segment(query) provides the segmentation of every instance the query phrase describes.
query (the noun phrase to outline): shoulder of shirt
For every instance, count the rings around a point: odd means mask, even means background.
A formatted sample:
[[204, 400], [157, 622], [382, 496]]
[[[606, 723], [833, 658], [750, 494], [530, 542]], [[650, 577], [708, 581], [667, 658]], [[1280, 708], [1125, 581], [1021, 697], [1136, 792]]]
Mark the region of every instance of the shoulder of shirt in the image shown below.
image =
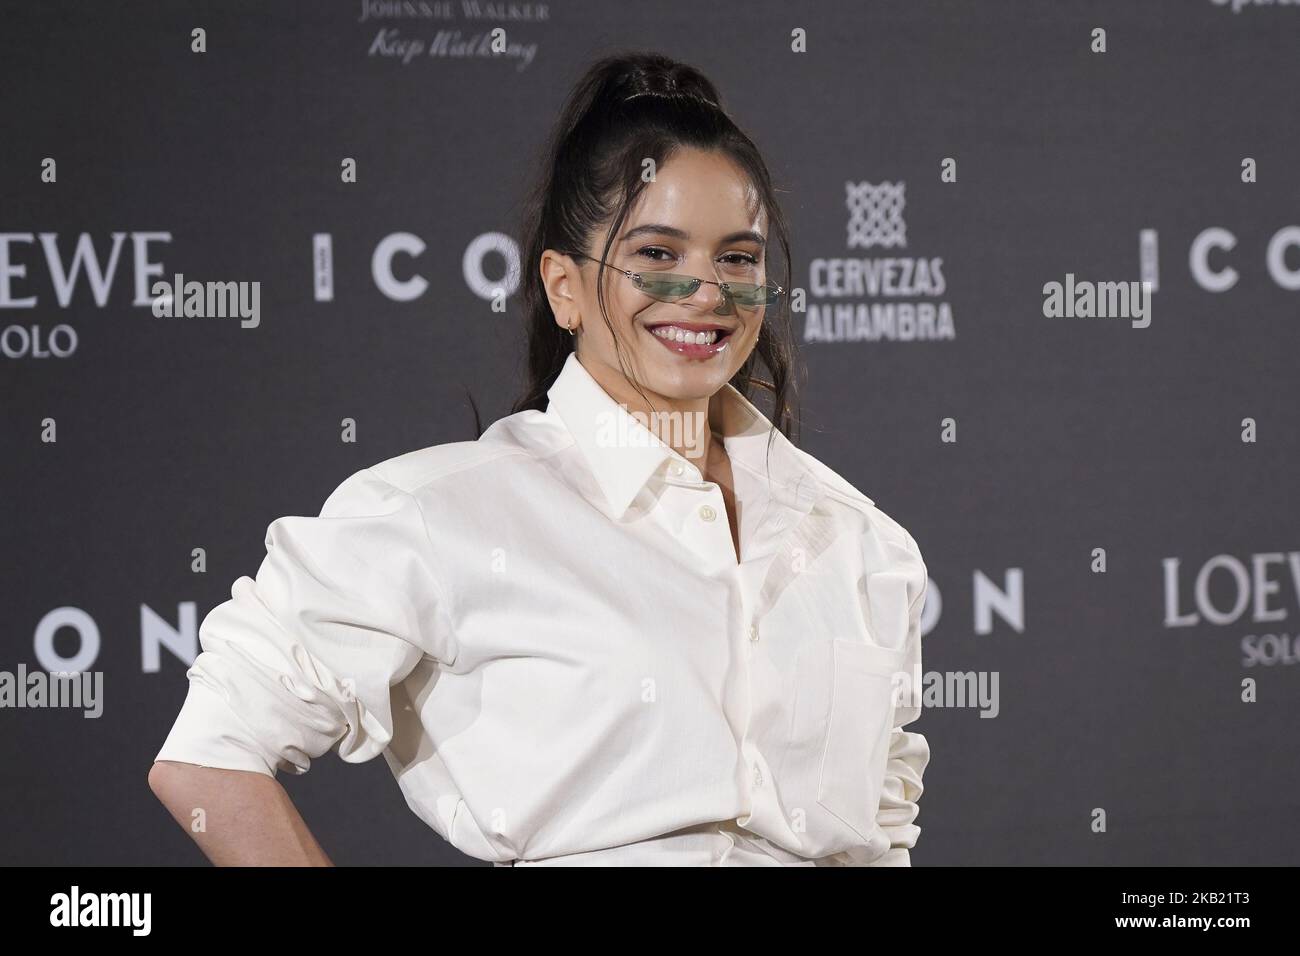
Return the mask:
[[360, 471], [362, 475], [369, 473], [398, 490], [413, 494], [435, 483], [456, 477], [471, 478], [474, 471], [506, 459], [532, 459], [563, 442], [563, 437], [550, 426], [550, 421], [542, 412], [527, 410], [499, 420], [489, 427], [479, 439], [445, 442], [413, 450], [378, 462]]
[[876, 530], [883, 532], [885, 537], [902, 542], [907, 550], [923, 563], [919, 547], [910, 533], [898, 522], [848, 480], [811, 454], [795, 446], [795, 452], [821, 482], [828, 495], [857, 510], [868, 518]]

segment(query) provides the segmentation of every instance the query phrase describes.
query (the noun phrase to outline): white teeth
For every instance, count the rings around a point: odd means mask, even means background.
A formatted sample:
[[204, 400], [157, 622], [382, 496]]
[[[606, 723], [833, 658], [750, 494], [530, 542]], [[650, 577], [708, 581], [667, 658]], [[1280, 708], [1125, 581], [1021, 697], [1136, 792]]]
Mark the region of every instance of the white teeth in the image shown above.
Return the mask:
[[661, 326], [652, 330], [652, 334], [664, 339], [680, 343], [701, 345], [714, 343], [718, 336], [718, 330], [711, 330], [700, 332], [693, 332], [672, 326]]

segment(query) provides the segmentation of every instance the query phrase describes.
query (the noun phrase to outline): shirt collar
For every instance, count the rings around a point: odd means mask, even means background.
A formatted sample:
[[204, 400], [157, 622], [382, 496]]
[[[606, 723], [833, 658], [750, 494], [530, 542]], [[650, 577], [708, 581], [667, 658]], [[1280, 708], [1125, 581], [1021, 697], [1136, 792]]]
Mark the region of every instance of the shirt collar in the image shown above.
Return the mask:
[[[621, 518], [643, 488], [670, 460], [683, 464], [685, 474], [698, 479], [701, 473], [695, 463], [678, 454], [613, 399], [582, 365], [575, 353], [569, 353], [557, 379], [548, 390], [548, 413], [557, 416], [576, 441], [609, 504]], [[773, 496], [798, 511], [807, 513], [826, 492], [828, 485], [870, 504], [871, 500], [798, 448], [731, 384], [726, 383], [710, 405], [710, 425], [722, 435], [728, 458], [765, 478], [770, 473]], [[768, 459], [768, 434], [775, 433]]]

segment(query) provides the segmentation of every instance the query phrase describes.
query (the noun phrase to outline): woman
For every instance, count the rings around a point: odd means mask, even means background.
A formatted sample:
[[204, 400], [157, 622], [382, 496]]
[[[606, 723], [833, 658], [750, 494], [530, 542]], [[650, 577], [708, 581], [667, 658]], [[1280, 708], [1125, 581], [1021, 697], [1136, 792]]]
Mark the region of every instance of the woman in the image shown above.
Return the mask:
[[[773, 237], [789, 262], [786, 227], [759, 153], [720, 107], [717, 91], [699, 72], [658, 55], [626, 55], [598, 61], [576, 87], [558, 126], [525, 229], [529, 383], [516, 408], [475, 440], [427, 447], [356, 472], [332, 492], [319, 517], [282, 517], [269, 526], [265, 562], [203, 621], [187, 699], [149, 775], [153, 789], [214, 863], [329, 863], [274, 776], [300, 772], [331, 748], [349, 763], [384, 755], [412, 810], [467, 855], [502, 865], [908, 865], [928, 749], [924, 736], [901, 729], [921, 713], [911, 691], [920, 673], [919, 615], [928, 577], [915, 540], [852, 485], [789, 441], [789, 286], [766, 275]], [[759, 384], [773, 391], [777, 429], [746, 397]], [[207, 826], [191, 832], [198, 805]]]

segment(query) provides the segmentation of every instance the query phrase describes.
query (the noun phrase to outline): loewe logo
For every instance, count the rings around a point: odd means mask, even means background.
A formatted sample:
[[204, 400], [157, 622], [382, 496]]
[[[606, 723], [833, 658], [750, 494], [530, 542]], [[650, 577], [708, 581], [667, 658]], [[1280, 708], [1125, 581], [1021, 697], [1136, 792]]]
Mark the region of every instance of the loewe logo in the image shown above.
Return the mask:
[[50, 925], [60, 927], [131, 926], [135, 936], [149, 935], [151, 926], [151, 894], [147, 892], [141, 893], [93, 893], [82, 895], [77, 885], [72, 885], [70, 893], [58, 893], [51, 897]]

